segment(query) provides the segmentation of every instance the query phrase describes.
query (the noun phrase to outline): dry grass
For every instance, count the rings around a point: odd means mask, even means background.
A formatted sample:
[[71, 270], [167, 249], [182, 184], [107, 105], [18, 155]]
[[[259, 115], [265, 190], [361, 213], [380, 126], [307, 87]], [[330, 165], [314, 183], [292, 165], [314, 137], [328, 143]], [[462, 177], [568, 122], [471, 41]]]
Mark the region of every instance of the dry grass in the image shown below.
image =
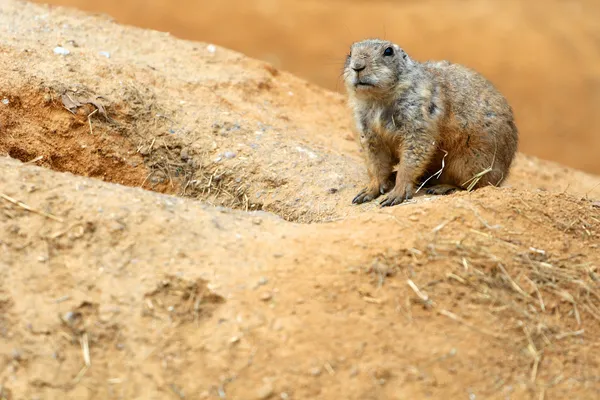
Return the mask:
[[[508, 350], [519, 353], [525, 351], [531, 359], [530, 381], [543, 390], [543, 383], [535, 383], [540, 374], [540, 363], [547, 352], [558, 353], [577, 349], [577, 340], [598, 341], [593, 335], [597, 332], [600, 320], [600, 288], [597, 267], [578, 254], [565, 257], [549, 254], [544, 250], [523, 244], [499, 225], [491, 226], [474, 205], [460, 205], [455, 208], [463, 211], [462, 215], [441, 224], [422, 237], [422, 242], [417, 246], [420, 252], [414, 255], [424, 266], [436, 261], [455, 266], [446, 274], [446, 279], [428, 286], [427, 295], [412, 280], [408, 282], [419, 302], [433, 308], [438, 313], [470, 329], [496, 340]], [[468, 309], [453, 310], [447, 296], [436, 299], [436, 291], [441, 287], [467, 295], [474, 307], [485, 306], [491, 318], [484, 320], [472, 320]], [[589, 238], [600, 230], [600, 223], [581, 227], [581, 231]], [[472, 228], [468, 229], [452, 230], [451, 224], [473, 225], [480, 224], [487, 232]], [[579, 216], [573, 213], [572, 218], [579, 221]]]

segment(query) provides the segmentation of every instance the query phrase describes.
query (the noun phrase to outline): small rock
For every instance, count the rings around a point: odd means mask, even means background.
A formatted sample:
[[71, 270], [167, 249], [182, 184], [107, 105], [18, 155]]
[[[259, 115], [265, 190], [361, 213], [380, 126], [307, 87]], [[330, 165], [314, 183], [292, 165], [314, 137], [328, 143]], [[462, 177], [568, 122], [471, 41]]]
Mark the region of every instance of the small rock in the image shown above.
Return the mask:
[[112, 233], [120, 232], [125, 230], [126, 226], [120, 222], [118, 221], [110, 221], [108, 225], [108, 230]]
[[9, 100], [8, 98], [4, 98], [3, 100], [2, 98], [2, 104], [7, 105], [11, 102]]
[[268, 399], [272, 397], [274, 393], [274, 389], [270, 383], [265, 383], [264, 385], [257, 390], [257, 399], [262, 400]]
[[106, 51], [101, 51], [100, 50], [99, 55], [104, 57], [109, 58], [111, 57], [110, 53]]
[[265, 302], [271, 300], [272, 298], [272, 294], [267, 292], [268, 293], [265, 293], [261, 294], [260, 299]]
[[261, 277], [258, 282], [258, 283], [259, 286], [263, 286], [267, 284], [268, 283], [268, 279], [265, 277]]
[[276, 319], [272, 324], [272, 329], [275, 331], [281, 331], [283, 328], [283, 324], [280, 319]]
[[315, 367], [310, 370], [310, 374], [313, 376], [317, 377], [321, 375], [322, 371], [320, 367]]
[[53, 49], [55, 50], [53, 50], [55, 54], [65, 56], [69, 54], [70, 54], [70, 52], [69, 50], [64, 48], [60, 46], [58, 46]]
[[22, 359], [22, 351], [18, 349], [13, 349], [11, 353], [13, 360], [17, 361], [21, 361]]
[[285, 392], [283, 392], [280, 394], [280, 398], [283, 400], [285, 400], [289, 399], [289, 395]]
[[216, 51], [216, 46], [212, 44], [209, 44], [207, 47], [207, 51], [212, 54], [214, 54]]
[[224, 153], [223, 156], [228, 159], [232, 159], [236, 157], [236, 153], [234, 152], [228, 151]]
[[189, 151], [186, 149], [182, 149], [180, 153], [180, 156], [181, 160], [185, 162], [189, 160], [190, 158]]
[[336, 188], [330, 188], [329, 190], [328, 188], [328, 193], [330, 194], [334, 194], [338, 192], [338, 189]]

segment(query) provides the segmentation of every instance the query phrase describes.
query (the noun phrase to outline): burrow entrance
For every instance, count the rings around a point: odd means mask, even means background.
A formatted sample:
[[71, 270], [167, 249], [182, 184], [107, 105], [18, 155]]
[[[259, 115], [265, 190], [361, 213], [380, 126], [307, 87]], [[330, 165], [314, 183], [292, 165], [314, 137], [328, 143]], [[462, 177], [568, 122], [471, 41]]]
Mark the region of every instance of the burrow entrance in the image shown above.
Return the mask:
[[66, 172], [129, 186], [140, 187], [166, 193], [176, 193], [178, 187], [168, 185], [159, 179], [152, 179], [152, 169], [148, 167], [135, 144], [122, 133], [117, 121], [110, 122], [105, 109], [97, 99], [87, 101], [74, 94], [65, 94], [74, 101], [63, 101], [63, 96], [50, 94], [50, 92], [0, 96], [0, 154], [22, 161], [62, 172]]
[[229, 174], [213, 170], [187, 154], [187, 150], [182, 150], [182, 144], [170, 139], [168, 125], [164, 110], [160, 109], [152, 94], [142, 93], [139, 88], [127, 89], [117, 103], [90, 93], [84, 89], [57, 93], [51, 89], [14, 93], [0, 93], [0, 156], [6, 156], [28, 163], [58, 171], [99, 179], [109, 182], [174, 195], [200, 199], [211, 204], [249, 211], [263, 209], [261, 204], [249, 204], [244, 192], [227, 190], [228, 186], [235, 178]]

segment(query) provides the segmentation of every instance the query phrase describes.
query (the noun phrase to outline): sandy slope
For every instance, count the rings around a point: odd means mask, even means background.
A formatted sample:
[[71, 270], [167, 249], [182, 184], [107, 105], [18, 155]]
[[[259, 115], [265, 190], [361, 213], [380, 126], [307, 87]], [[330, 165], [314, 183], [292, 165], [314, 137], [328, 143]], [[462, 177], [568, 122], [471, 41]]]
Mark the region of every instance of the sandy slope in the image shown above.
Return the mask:
[[[598, 340], [600, 319], [599, 256], [600, 207], [598, 203], [600, 178], [520, 155], [507, 187], [436, 198], [419, 197], [408, 205], [382, 210], [373, 205], [351, 207], [350, 200], [366, 179], [342, 98], [267, 65], [219, 47], [213, 54], [205, 44], [175, 40], [159, 33], [122, 27], [109, 21], [66, 10], [45, 8], [11, 0], [3, 2], [0, 17], [0, 97], [8, 102], [0, 105], [0, 155], [0, 178], [0, 392], [8, 399], [294, 398], [356, 399], [465, 397], [488, 398], [564, 397], [597, 398], [600, 387]], [[68, 56], [55, 55], [57, 44], [71, 50]], [[111, 49], [110, 59], [99, 53]]]

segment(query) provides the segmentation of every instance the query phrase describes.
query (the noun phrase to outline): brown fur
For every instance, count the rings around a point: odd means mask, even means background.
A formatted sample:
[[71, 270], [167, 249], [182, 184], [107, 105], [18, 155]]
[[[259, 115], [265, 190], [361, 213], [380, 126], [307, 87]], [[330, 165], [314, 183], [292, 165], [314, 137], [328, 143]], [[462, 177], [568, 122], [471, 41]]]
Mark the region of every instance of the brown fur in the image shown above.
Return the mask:
[[[475, 177], [479, 176], [474, 188], [490, 185], [499, 185], [506, 179], [517, 149], [518, 133], [511, 108], [505, 99], [492, 84], [478, 73], [463, 66], [444, 61], [419, 63], [413, 60], [398, 46], [390, 42], [379, 40], [367, 40], [353, 44], [344, 69], [344, 77], [359, 134], [360, 142], [365, 152], [370, 182], [352, 201], [357, 204], [372, 200], [385, 193], [391, 192], [380, 204], [391, 207], [413, 197], [417, 187], [444, 167], [442, 173], [427, 181], [428, 193], [441, 194], [468, 188]], [[391, 178], [396, 170], [395, 183]]]

